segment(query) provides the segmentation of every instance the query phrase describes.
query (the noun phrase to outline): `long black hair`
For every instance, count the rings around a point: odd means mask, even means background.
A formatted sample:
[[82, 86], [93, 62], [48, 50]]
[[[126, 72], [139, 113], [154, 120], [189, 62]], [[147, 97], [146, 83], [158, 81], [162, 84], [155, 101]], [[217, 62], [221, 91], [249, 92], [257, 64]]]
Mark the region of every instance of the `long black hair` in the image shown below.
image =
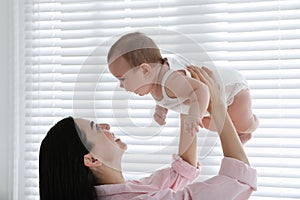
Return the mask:
[[81, 141], [86, 139], [85, 135], [77, 131], [76, 130], [76, 124], [71, 116], [60, 121], [50, 129], [46, 136], [41, 143], [39, 155], [39, 177], [40, 199], [43, 200], [96, 200], [96, 193], [94, 188], [95, 182], [96, 184], [95, 178], [90, 169], [84, 165], [84, 155], [90, 152], [83, 144], [87, 141]]

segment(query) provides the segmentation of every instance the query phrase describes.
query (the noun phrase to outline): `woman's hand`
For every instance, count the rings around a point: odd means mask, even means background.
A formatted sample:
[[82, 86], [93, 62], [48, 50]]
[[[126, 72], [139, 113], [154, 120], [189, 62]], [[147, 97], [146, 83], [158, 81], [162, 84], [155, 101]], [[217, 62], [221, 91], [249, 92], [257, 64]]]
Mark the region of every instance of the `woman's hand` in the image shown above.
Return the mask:
[[187, 66], [187, 70], [191, 73], [192, 78], [193, 78], [202, 82], [208, 86], [210, 93], [210, 101], [207, 112], [208, 111], [211, 115], [215, 109], [214, 109], [217, 105], [221, 105], [225, 106], [224, 103], [221, 98], [221, 94], [220, 87], [212, 71], [208, 69], [208, 68], [204, 66], [201, 68], [200, 68], [196, 66]]
[[219, 134], [223, 151], [224, 156], [234, 158], [240, 160], [249, 165], [249, 162], [239, 138], [231, 120], [228, 114], [223, 101], [222, 100], [221, 95], [220, 88], [214, 75], [212, 71], [205, 67], [199, 68], [195, 66], [188, 66], [187, 69], [191, 73], [192, 77], [204, 83], [208, 86], [210, 93], [210, 101], [209, 105], [208, 110]]

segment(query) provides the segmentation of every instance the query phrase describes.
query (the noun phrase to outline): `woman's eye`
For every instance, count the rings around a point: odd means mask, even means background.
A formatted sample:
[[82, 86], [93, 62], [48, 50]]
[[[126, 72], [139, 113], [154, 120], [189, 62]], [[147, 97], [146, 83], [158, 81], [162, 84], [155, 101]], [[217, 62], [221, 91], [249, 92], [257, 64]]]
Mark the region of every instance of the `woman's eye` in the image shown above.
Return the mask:
[[125, 78], [119, 78], [120, 83], [121, 82], [124, 82]]
[[96, 130], [100, 130], [101, 128], [97, 123], [96, 126]]

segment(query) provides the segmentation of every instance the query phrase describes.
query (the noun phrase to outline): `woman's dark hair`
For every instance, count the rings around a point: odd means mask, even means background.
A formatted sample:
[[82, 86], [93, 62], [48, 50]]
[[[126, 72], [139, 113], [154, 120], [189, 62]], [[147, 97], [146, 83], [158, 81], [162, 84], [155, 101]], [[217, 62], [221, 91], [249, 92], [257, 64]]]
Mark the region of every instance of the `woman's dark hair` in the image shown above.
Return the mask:
[[60, 121], [50, 129], [46, 136], [41, 143], [39, 155], [39, 176], [40, 198], [42, 200], [96, 200], [96, 193], [94, 188], [95, 182], [96, 184], [95, 178], [90, 169], [84, 165], [84, 154], [90, 153], [84, 145], [86, 141], [81, 141], [86, 139], [85, 135], [77, 131], [76, 130], [76, 124], [71, 116]]

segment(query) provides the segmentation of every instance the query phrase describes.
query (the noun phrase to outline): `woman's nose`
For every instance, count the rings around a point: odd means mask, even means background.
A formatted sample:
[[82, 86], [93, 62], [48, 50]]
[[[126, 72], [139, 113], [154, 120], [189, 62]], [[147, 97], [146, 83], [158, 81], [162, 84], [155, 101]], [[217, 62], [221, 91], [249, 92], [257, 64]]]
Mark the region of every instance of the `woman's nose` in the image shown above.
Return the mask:
[[112, 136], [114, 139], [115, 137], [114, 133], [111, 132], [107, 130], [104, 130], [104, 134]]
[[120, 87], [123, 88], [124, 88], [124, 86], [122, 82], [120, 82]]

